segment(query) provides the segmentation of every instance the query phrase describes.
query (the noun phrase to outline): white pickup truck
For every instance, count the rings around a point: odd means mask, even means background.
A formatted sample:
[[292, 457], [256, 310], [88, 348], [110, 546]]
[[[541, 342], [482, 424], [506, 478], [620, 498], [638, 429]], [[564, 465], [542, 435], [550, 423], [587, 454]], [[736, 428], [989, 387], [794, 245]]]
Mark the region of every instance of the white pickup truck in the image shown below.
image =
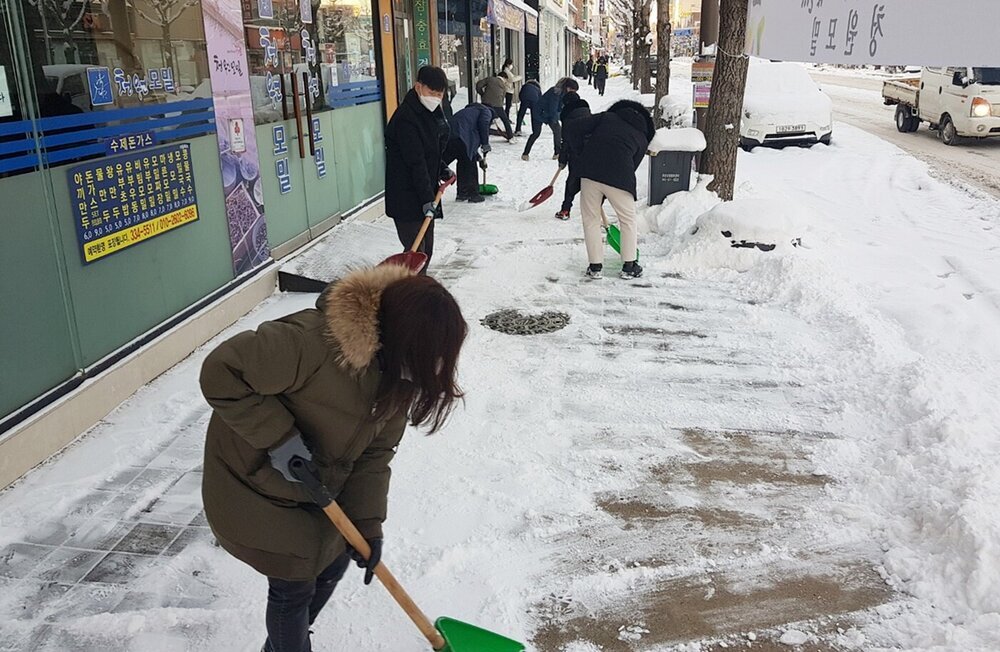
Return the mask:
[[955, 145], [960, 137], [977, 138], [1000, 137], [1000, 68], [949, 67], [945, 68], [923, 68], [919, 76], [885, 81], [883, 87], [884, 104], [896, 106], [896, 127], [901, 132], [916, 132], [921, 122], [927, 122], [932, 130], [937, 130], [942, 141], [947, 145]]

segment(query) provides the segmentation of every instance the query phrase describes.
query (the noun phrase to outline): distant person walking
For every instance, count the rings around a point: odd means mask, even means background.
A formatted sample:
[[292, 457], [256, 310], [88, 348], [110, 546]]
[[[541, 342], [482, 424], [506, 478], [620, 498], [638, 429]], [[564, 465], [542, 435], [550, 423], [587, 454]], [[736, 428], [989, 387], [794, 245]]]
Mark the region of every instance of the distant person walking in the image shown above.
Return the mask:
[[588, 83], [590, 86], [594, 86], [595, 80], [596, 62], [593, 54], [591, 54], [586, 64], [586, 68]]
[[505, 84], [506, 82], [504, 111], [508, 121], [510, 120], [510, 113], [513, 102], [516, 85], [517, 82], [521, 81], [521, 77], [517, 75], [514, 69], [514, 63], [511, 58], [507, 58], [504, 62], [501, 71], [505, 76]]
[[576, 161], [576, 172], [581, 179], [582, 209], [585, 239], [589, 263], [586, 274], [589, 278], [597, 279], [603, 276], [604, 249], [601, 237], [601, 208], [606, 197], [616, 211], [621, 227], [621, 253], [623, 264], [620, 276], [626, 279], [640, 278], [643, 271], [637, 260], [637, 238], [635, 214], [636, 188], [635, 172], [640, 164], [655, 133], [652, 117], [642, 104], [621, 99], [606, 112], [573, 120], [567, 126], [567, 139], [575, 144], [585, 143], [581, 156]]
[[601, 56], [598, 60], [595, 66], [594, 73], [594, 77], [597, 90], [602, 97], [605, 93], [605, 90], [607, 79], [609, 75], [609, 62], [607, 56]]

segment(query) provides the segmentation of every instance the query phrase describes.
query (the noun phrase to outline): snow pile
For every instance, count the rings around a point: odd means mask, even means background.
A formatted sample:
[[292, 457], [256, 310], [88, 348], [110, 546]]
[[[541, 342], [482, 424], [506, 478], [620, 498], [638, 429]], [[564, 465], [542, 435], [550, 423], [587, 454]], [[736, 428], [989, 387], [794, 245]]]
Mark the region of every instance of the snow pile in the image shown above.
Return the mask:
[[663, 151], [696, 152], [704, 151], [707, 144], [703, 133], [695, 128], [659, 128], [649, 146], [648, 151], [656, 153]]
[[[684, 83], [684, 88], [686, 92], [682, 95], [674, 94], [662, 97], [659, 105], [661, 123], [667, 128], [688, 127], [692, 126], [692, 97], [689, 83]], [[670, 80], [673, 88], [675, 80]]]
[[729, 269], [737, 271], [747, 271], [762, 260], [794, 253], [801, 244], [803, 228], [786, 204], [760, 199], [738, 199], [731, 202], [721, 203], [697, 218], [695, 225], [673, 249], [669, 262], [678, 269]]

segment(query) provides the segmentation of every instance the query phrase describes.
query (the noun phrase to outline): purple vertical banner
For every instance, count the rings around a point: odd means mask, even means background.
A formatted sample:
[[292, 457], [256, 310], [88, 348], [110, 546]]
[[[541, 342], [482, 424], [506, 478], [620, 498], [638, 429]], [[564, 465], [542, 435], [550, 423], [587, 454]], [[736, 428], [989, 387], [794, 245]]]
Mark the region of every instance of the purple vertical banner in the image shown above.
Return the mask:
[[214, 103], [227, 219], [235, 274], [239, 276], [266, 262], [270, 257], [251, 97], [249, 73], [240, 0], [203, 0], [202, 5]]

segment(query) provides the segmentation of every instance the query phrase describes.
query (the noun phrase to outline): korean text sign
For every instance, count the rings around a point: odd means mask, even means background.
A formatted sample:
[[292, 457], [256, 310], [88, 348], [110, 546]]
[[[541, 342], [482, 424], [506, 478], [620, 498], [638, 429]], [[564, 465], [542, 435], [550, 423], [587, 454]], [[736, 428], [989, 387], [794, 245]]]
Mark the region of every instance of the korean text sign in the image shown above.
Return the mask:
[[83, 259], [86, 264], [198, 219], [191, 155], [188, 144], [141, 151], [113, 158], [106, 158], [75, 166], [67, 171], [77, 233]]
[[932, 66], [1000, 66], [1000, 50], [997, 46], [997, 27], [1000, 23], [1000, 3], [996, 0], [964, 0], [953, 8], [940, 0], [747, 0], [749, 4], [747, 35], [747, 53], [775, 60], [827, 63]]

